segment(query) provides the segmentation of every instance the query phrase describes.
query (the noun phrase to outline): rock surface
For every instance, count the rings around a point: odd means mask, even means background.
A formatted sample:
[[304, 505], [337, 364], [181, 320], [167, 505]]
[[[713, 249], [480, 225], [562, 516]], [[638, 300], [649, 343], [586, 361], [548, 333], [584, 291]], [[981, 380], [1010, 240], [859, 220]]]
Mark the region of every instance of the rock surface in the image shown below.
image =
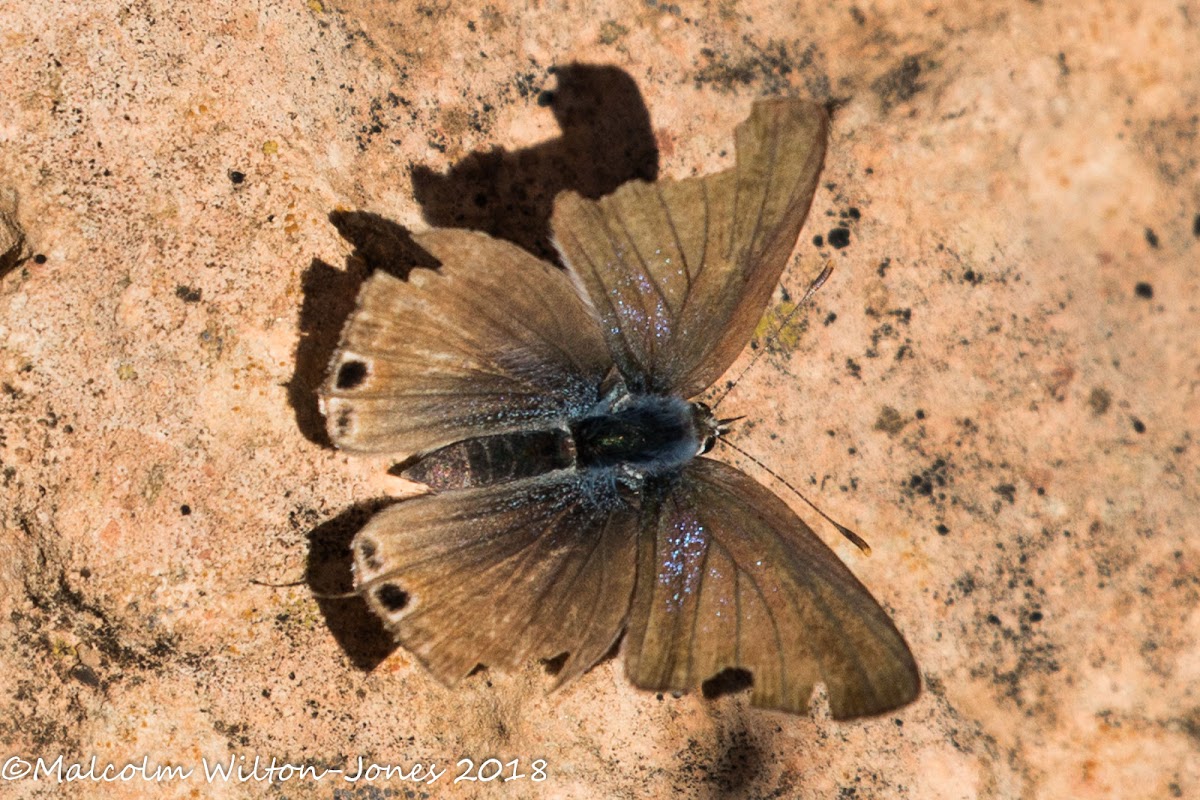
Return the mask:
[[[1199, 7], [1194, 3], [1052, 3], [860, 4], [595, 2], [518, 4], [253, 2], [235, 8], [160, 0], [135, 4], [11, 3], [0, 8], [0, 183], [21, 195], [17, 217], [34, 256], [0, 277], [0, 755], [69, 763], [176, 765], [196, 772], [188, 779], [7, 783], [5, 796], [567, 797], [1200, 797], [1200, 441], [1200, 337]], [[866, 559], [789, 497], [893, 614], [922, 667], [926, 690], [913, 705], [880, 719], [847, 723], [750, 710], [742, 695], [662, 697], [632, 689], [613, 658], [556, 695], [538, 664], [518, 674], [477, 673], [452, 692], [437, 684], [351, 601], [312, 597], [345, 590], [345, 544], [374, 508], [402, 488], [385, 459], [351, 458], [325, 447], [312, 394], [367, 263], [383, 264], [404, 245], [404, 229], [433, 224], [478, 227], [544, 254], [549, 199], [567, 185], [599, 193], [625, 178], [701, 174], [730, 164], [731, 131], [755, 97], [786, 92], [834, 105], [826, 172], [784, 287], [793, 298], [827, 259], [834, 276], [740, 383], [722, 410], [746, 415], [736, 441], [873, 544]], [[450, 771], [434, 784], [289, 775], [287, 783], [203, 781], [202, 760], [255, 759], [324, 768], [431, 763]], [[546, 760], [545, 781], [451, 784], [459, 759]], [[781, 292], [767, 321], [789, 309]]]

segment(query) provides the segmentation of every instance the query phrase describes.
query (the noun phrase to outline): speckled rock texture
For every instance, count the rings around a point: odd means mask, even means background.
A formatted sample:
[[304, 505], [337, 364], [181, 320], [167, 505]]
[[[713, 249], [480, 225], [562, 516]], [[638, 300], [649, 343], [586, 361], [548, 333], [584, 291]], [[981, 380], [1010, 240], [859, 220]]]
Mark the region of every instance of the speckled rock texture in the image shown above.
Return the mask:
[[[0, 749], [4, 797], [331, 797], [1160, 798], [1200, 796], [1200, 335], [1200, 5], [1194, 2], [775, 3], [771, 2], [422, 2], [74, 3], [0, 4], [0, 182], [29, 248], [0, 274]], [[743, 695], [660, 697], [631, 688], [616, 657], [557, 694], [539, 664], [513, 675], [484, 670], [448, 691], [390, 643], [359, 602], [334, 597], [348, 587], [346, 543], [374, 509], [405, 488], [386, 458], [349, 457], [326, 446], [313, 393], [363, 275], [404, 251], [408, 231], [435, 224], [480, 228], [546, 255], [549, 201], [563, 187], [599, 194], [632, 177], [700, 175], [730, 165], [732, 132], [756, 96], [809, 96], [833, 108], [829, 157], [810, 217], [766, 322], [778, 321], [824, 260], [836, 269], [813, 303], [776, 336], [721, 410], [745, 415], [734, 440], [872, 543], [866, 558], [752, 463], [722, 454], [784, 494], [892, 613], [917, 657], [926, 687], [917, 702], [884, 718], [844, 723], [749, 709]], [[311, 772], [206, 782], [203, 762], [310, 766]], [[517, 781], [452, 783], [461, 759], [519, 761]], [[450, 770], [431, 784], [380, 776], [349, 783], [358, 762]], [[86, 776], [95, 765], [178, 766], [192, 776], [104, 781]], [[61, 778], [21, 776], [21, 765], [61, 757]]]

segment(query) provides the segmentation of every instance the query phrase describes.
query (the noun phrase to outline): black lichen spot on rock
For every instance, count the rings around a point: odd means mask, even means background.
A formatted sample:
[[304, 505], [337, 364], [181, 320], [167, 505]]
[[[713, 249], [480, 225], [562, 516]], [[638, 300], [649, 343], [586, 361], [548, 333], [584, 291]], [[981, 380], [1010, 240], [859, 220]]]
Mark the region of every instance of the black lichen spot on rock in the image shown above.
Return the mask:
[[340, 367], [336, 379], [336, 387], [339, 389], [354, 389], [361, 385], [367, 376], [367, 366], [364, 362], [356, 360], [352, 360], [343, 363]]
[[392, 612], [397, 612], [402, 610], [407, 606], [409, 599], [408, 594], [395, 584], [387, 583], [382, 586], [377, 590], [376, 595], [377, 600], [388, 610]]
[[238, 185], [242, 184], [246, 179], [246, 175], [240, 171], [232, 170], [227, 174], [232, 184]]
[[850, 230], [845, 227], [837, 227], [830, 230], [828, 234], [828, 241], [830, 245], [836, 249], [841, 249], [847, 247], [850, 243]]
[[1092, 389], [1087, 402], [1095, 415], [1100, 416], [1107, 412], [1111, 404], [1112, 400], [1110, 393], [1101, 387], [1097, 387]]
[[824, 246], [824, 236], [818, 234], [813, 237], [812, 241], [813, 245], [819, 248]]
[[1156, 233], [1151, 228], [1147, 227], [1144, 232], [1145, 238], [1148, 244], [1155, 249], [1159, 248], [1159, 239]]
[[1193, 221], [1192, 230], [1194, 236], [1200, 239], [1200, 214], [1196, 214]]
[[186, 303], [196, 303], [200, 301], [202, 296], [202, 290], [181, 284], [176, 287], [175, 293], [176, 297], [182, 300]]
[[1135, 293], [1137, 297], [1145, 299], [1152, 299], [1154, 295], [1153, 286], [1147, 282], [1138, 282], [1135, 287]]
[[936, 526], [936, 530], [939, 535], [944, 536], [948, 534], [951, 530], [944, 524], [939, 524]]
[[[47, 257], [43, 254], [39, 253], [34, 255], [33, 260], [37, 265], [45, 264], [47, 261]], [[1200, 221], [1200, 217], [1197, 217], [1198, 221]]]
[[1006, 483], [993, 487], [993, 491], [1011, 504], [1015, 504], [1015, 495], [1016, 489], [1015, 485]]
[[877, 419], [874, 425], [874, 429], [885, 432], [889, 435], [894, 435], [900, 431], [907, 423], [899, 411], [892, 407], [885, 405], [881, 409]]
[[919, 473], [914, 473], [906, 480], [901, 483], [903, 496], [915, 499], [922, 496], [927, 497], [935, 504], [945, 500], [945, 494], [942, 490], [951, 482], [948, 474], [950, 463], [944, 458], [939, 457]]
[[818, 100], [830, 97], [829, 79], [822, 74], [814, 74], [814, 63], [819, 55], [815, 45], [788, 44], [785, 40], [769, 40], [761, 46], [746, 38], [736, 54], [703, 47], [698, 53], [705, 63], [695, 71], [694, 80], [697, 87], [708, 85], [728, 93], [739, 86], [760, 84], [765, 94], [783, 93], [793, 82], [792, 74], [800, 75], [807, 85], [809, 94]]
[[888, 72], [873, 82], [871, 88], [878, 95], [885, 110], [909, 99], [923, 89], [925, 84], [919, 81], [922, 69], [919, 59], [915, 56], [906, 56], [899, 66]]
[[1145, 424], [1138, 418], [1135, 417], [1131, 419], [1133, 428], [1137, 434], [1141, 434], [1145, 432], [1146, 428]]
[[983, 280], [983, 275], [974, 271], [975, 270], [968, 269], [963, 274], [963, 280], [973, 286], [979, 285]]
[[517, 91], [523, 99], [527, 99], [532, 96], [536, 96], [539, 92], [537, 85], [539, 79], [537, 73], [531, 71], [519, 74], [514, 79], [514, 84]]

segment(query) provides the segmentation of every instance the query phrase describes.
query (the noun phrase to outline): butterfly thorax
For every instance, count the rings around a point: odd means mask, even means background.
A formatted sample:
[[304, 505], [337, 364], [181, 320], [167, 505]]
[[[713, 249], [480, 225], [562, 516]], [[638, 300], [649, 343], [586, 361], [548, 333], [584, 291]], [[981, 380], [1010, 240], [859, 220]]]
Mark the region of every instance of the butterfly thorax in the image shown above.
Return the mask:
[[492, 485], [564, 469], [589, 470], [614, 470], [626, 483], [678, 471], [699, 453], [708, 451], [720, 429], [708, 407], [701, 403], [689, 403], [679, 398], [650, 394], [625, 394], [604, 402], [584, 416], [538, 430], [519, 431], [467, 439], [433, 451], [403, 472], [404, 476], [440, 490]]
[[628, 395], [607, 412], [585, 417], [570, 424], [570, 430], [576, 449], [576, 466], [581, 469], [615, 467], [639, 476], [651, 476], [679, 469], [698, 453], [704, 440], [703, 413], [701, 407], [673, 397], [646, 394], [642, 395]]

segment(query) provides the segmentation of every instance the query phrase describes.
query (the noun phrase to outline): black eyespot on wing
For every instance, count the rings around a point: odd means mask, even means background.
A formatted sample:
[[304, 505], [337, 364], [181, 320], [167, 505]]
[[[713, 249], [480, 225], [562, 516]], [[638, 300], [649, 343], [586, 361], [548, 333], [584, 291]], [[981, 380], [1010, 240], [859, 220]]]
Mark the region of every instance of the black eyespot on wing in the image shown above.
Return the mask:
[[[555, 470], [542, 476], [418, 496], [393, 505], [376, 515], [355, 537], [356, 589], [365, 594], [398, 642], [417, 655], [430, 672], [448, 685], [454, 685], [480, 663], [505, 671], [545, 658], [553, 662], [568, 653], [552, 680], [562, 687], [596, 664], [613, 645], [625, 623], [637, 573], [636, 550], [640, 510], [621, 501], [614, 489], [581, 481], [576, 470]], [[363, 567], [361, 544], [369, 539], [376, 547], [381, 567], [376, 573]], [[408, 596], [407, 604], [400, 613], [390, 610], [386, 594], [390, 583]]]
[[699, 456], [685, 468], [678, 480], [644, 516], [637, 585], [629, 617], [624, 649], [626, 674], [637, 687], [658, 691], [700, 689], [711, 695], [743, 681], [730, 668], [750, 672], [750, 705], [802, 713], [809, 707], [817, 684], [824, 684], [832, 718], [839, 720], [885, 713], [912, 701], [920, 691], [920, 676], [908, 646], [885, 611], [837, 557], [781, 499], [737, 469]]
[[[484, 420], [495, 434], [537, 427], [535, 420], [558, 420], [568, 409], [590, 404], [613, 364], [599, 328], [567, 275], [516, 247], [473, 230], [437, 230], [415, 237], [417, 244], [443, 265], [437, 270], [414, 270], [407, 281], [378, 270], [364, 282], [319, 395], [319, 406], [326, 417], [328, 438], [337, 447], [347, 451], [408, 454], [426, 452], [477, 435]], [[350, 424], [341, 425], [341, 410], [349, 409]]]
[[409, 595], [398, 586], [390, 583], [384, 583], [376, 592], [376, 598], [384, 608], [392, 612], [398, 612], [404, 609], [407, 605], [409, 601]]
[[731, 694], [753, 687], [753, 676], [751, 672], [741, 668], [731, 667], [722, 670], [703, 682], [701, 686], [702, 695], [707, 699], [713, 699], [727, 694]]
[[565, 651], [552, 658], [545, 659], [541, 662], [547, 674], [553, 676], [558, 676], [561, 672], [566, 662], [570, 655], [569, 651]]
[[352, 389], [361, 385], [367, 376], [368, 371], [367, 366], [364, 362], [356, 360], [351, 360], [343, 363], [339, 368], [336, 379], [336, 388], [341, 389]]
[[360, 555], [364, 564], [372, 570], [379, 570], [381, 565], [377, 556], [377, 547], [375, 543], [369, 539], [365, 539], [358, 545]]

